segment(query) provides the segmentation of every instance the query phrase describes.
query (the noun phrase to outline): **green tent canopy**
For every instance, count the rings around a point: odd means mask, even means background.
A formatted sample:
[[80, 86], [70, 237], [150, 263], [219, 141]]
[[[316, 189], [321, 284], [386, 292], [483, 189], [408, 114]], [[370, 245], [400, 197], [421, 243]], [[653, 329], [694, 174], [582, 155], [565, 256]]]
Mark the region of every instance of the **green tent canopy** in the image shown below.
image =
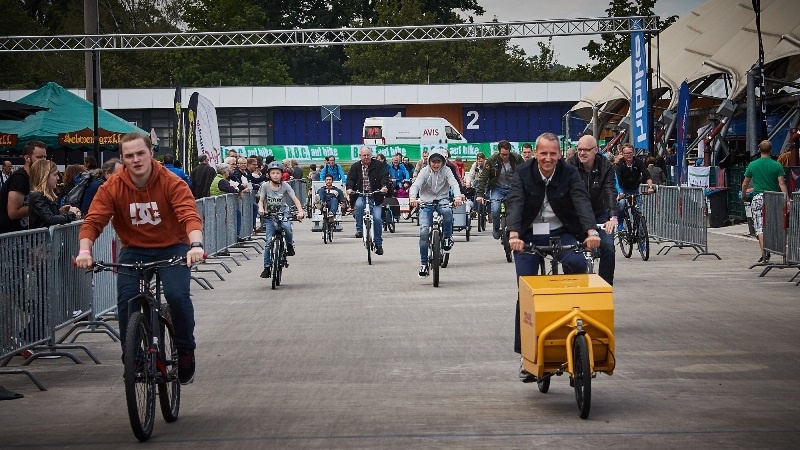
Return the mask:
[[[94, 149], [93, 127], [94, 128], [93, 104], [72, 93], [55, 83], [50, 82], [38, 90], [20, 99], [20, 103], [42, 107], [48, 109], [29, 116], [23, 121], [0, 120], [0, 134], [16, 135], [16, 144], [13, 148], [20, 150], [29, 140], [40, 140], [52, 149]], [[128, 122], [100, 108], [98, 114], [100, 149], [117, 149], [122, 135], [132, 132], [148, 133]], [[0, 147], [11, 147], [1, 143]]]

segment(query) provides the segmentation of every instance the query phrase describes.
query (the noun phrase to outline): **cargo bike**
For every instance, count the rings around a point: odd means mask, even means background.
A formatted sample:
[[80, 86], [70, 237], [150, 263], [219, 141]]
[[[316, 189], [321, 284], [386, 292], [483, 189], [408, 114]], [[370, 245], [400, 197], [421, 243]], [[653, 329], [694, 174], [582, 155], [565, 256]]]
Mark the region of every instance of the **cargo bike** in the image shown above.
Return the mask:
[[[557, 241], [553, 241], [547, 246], [526, 245], [526, 251], [542, 255], [541, 274], [547, 275], [525, 276], [519, 278], [520, 332], [523, 368], [534, 376], [540, 392], [547, 394], [552, 376], [569, 375], [570, 385], [574, 390], [580, 417], [585, 420], [589, 415], [591, 404], [591, 382], [598, 372], [612, 375], [615, 365], [614, 313], [612, 287], [596, 274], [558, 274], [558, 262], [554, 256], [563, 251], [583, 251], [581, 246], [563, 246]], [[551, 265], [550, 274], [545, 269], [545, 256], [549, 257]]]

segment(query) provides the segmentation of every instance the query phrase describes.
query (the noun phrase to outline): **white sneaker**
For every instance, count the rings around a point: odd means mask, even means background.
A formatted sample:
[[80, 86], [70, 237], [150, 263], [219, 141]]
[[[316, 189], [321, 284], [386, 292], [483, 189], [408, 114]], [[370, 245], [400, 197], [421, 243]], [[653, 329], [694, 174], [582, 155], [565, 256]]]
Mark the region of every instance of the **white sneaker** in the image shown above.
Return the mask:
[[419, 278], [423, 279], [429, 276], [429, 270], [427, 265], [421, 265], [420, 268], [418, 275], [419, 275]]

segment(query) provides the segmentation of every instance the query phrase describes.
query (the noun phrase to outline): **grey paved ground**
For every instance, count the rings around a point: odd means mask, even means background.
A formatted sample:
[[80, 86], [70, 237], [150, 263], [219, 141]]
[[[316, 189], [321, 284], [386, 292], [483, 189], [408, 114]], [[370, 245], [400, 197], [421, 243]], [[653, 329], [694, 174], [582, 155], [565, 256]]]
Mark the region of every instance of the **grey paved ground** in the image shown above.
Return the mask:
[[[667, 256], [653, 255], [649, 262], [618, 257], [615, 305], [618, 367], [611, 378], [601, 373], [594, 381], [590, 419], [580, 420], [566, 377], [554, 379], [548, 395], [516, 380], [517, 359], [512, 350], [515, 286], [513, 266], [504, 262], [500, 246], [485, 232], [466, 243], [461, 232], [439, 289], [417, 278], [416, 226], [403, 222], [385, 241], [386, 253], [368, 267], [361, 241], [351, 238], [352, 223], [327, 246], [306, 222], [295, 226], [298, 254], [284, 274], [284, 285], [274, 292], [259, 275], [260, 258], [244, 263], [211, 291], [193, 289], [197, 320], [198, 372], [195, 383], [183, 389], [180, 419], [171, 425], [159, 420], [149, 445], [160, 447], [227, 448], [511, 448], [574, 447], [669, 448], [789, 448], [800, 444], [800, 339], [800, 288], [786, 282], [793, 272], [774, 270], [763, 279], [747, 267], [757, 256], [757, 242], [742, 236], [744, 225], [711, 232], [711, 249], [724, 258], [702, 257], [693, 262], [690, 250], [673, 250]], [[99, 335], [81, 337], [104, 363], [76, 365], [67, 360], [40, 360], [30, 366], [50, 390], [41, 393], [22, 375], [2, 375], [0, 384], [26, 398], [0, 402], [0, 447], [56, 447], [105, 448], [137, 445], [126, 416], [118, 345]]]

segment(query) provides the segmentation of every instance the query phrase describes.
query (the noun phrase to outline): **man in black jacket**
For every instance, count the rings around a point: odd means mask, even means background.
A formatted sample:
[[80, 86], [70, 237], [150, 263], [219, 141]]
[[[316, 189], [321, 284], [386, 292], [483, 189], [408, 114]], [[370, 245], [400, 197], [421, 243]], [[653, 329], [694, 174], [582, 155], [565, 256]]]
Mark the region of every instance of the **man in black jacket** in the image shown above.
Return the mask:
[[648, 184], [648, 193], [653, 193], [653, 184], [648, 170], [644, 162], [634, 156], [634, 149], [632, 144], [627, 143], [622, 146], [622, 153], [623, 157], [619, 162], [615, 164], [615, 168], [619, 182], [621, 191], [619, 195], [619, 211], [624, 213], [627, 201], [623, 198], [628, 195], [639, 195], [640, 184]]
[[599, 155], [597, 142], [593, 136], [585, 135], [579, 139], [576, 154], [568, 160], [570, 164], [577, 167], [580, 175], [589, 194], [596, 224], [605, 224], [600, 232], [601, 241], [600, 248], [600, 261], [598, 274], [612, 286], [615, 268], [615, 247], [612, 233], [617, 224], [617, 194], [615, 172], [613, 164], [604, 157]]
[[[352, 165], [347, 176], [346, 186], [348, 195], [352, 196], [355, 191], [368, 192], [381, 191], [373, 197], [372, 209], [375, 250], [376, 254], [381, 256], [384, 252], [382, 245], [382, 208], [383, 196], [387, 191], [390, 184], [390, 178], [383, 162], [372, 159], [372, 150], [365, 146], [359, 149], [359, 161]], [[359, 196], [355, 199], [350, 198], [354, 206], [354, 214], [356, 221], [356, 237], [360, 239], [363, 235], [363, 217], [365, 205], [365, 197]]]
[[[563, 245], [577, 244], [577, 239], [583, 239], [587, 249], [598, 248], [600, 241], [589, 196], [577, 169], [561, 160], [558, 136], [552, 133], [543, 133], [536, 140], [536, 157], [518, 166], [506, 200], [508, 237], [510, 246], [515, 252], [516, 277], [537, 275], [541, 259], [539, 255], [522, 252], [525, 243], [533, 243], [537, 245], [548, 245], [551, 237], [559, 237]], [[569, 250], [555, 255], [564, 268], [564, 273], [585, 273], [587, 268], [583, 255]], [[517, 300], [514, 351], [521, 354], [519, 320], [519, 302]], [[535, 382], [535, 377], [523, 369], [521, 360], [519, 376], [522, 382]]]
[[190, 177], [192, 191], [195, 199], [199, 199], [210, 196], [210, 190], [211, 184], [216, 175], [216, 171], [214, 168], [210, 167], [207, 161], [207, 155], [203, 154], [199, 156], [199, 165], [192, 170]]

